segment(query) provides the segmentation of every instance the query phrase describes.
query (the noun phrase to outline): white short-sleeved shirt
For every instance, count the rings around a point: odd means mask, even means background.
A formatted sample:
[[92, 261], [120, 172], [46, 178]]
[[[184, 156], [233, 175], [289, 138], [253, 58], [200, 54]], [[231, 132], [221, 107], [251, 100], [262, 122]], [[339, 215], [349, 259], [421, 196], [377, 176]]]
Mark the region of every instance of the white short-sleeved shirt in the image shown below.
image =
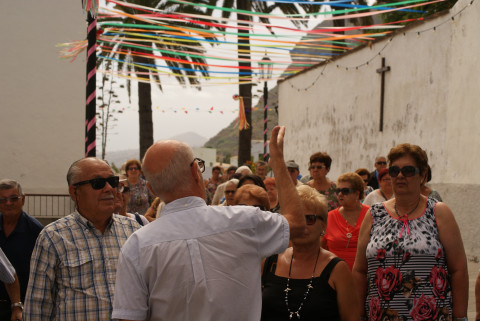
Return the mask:
[[206, 205], [203, 199], [196, 197], [186, 197], [167, 204], [162, 211], [161, 217], [139, 230], [130, 237], [122, 248], [118, 265], [112, 318], [142, 320], [223, 320], [260, 320], [261, 310], [261, 262], [263, 258], [285, 250], [289, 241], [289, 228], [287, 220], [279, 214], [261, 211], [257, 208], [244, 206], [219, 207]]
[[15, 280], [14, 276], [15, 272], [14, 268], [0, 247], [0, 281], [8, 284], [12, 284]]

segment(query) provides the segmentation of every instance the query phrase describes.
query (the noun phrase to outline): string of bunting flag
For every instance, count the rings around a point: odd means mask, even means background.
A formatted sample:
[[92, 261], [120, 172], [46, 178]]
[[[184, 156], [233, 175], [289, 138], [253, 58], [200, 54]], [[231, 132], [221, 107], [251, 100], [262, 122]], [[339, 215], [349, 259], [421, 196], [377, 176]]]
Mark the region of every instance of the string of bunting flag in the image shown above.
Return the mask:
[[[357, 65], [343, 65], [339, 63], [335, 62], [335, 59], [328, 60], [324, 60], [322, 69], [315, 78], [312, 82], [305, 86], [299, 87], [295, 86], [292, 82], [289, 82], [290, 87], [298, 91], [307, 91], [314, 86], [319, 79], [323, 76], [327, 76], [326, 70], [327, 66], [334, 67], [337, 69], [342, 69], [346, 71], [354, 71], [360, 68], [368, 66], [371, 62], [378, 58], [382, 56], [382, 54], [386, 49], [394, 40], [396, 36], [405, 36], [409, 33], [415, 31], [405, 31], [406, 32], [397, 33], [387, 40], [383, 46], [377, 51], [367, 60]], [[456, 17], [462, 13], [468, 8], [474, 4], [475, 0], [470, 0], [465, 6], [460, 9], [455, 13], [450, 15], [445, 19], [434, 26], [415, 32], [419, 37], [424, 33], [432, 31], [437, 31], [438, 28], [448, 23], [454, 23]], [[419, 21], [424, 20], [423, 18], [418, 18]]]
[[[345, 0], [340, 0], [325, 2], [294, 1], [282, 0], [277, 3], [307, 3], [311, 5], [323, 6], [327, 5], [334, 9], [328, 9], [314, 13], [293, 15], [271, 14], [205, 5], [181, 0], [166, 0], [169, 2], [203, 8], [240, 13], [252, 17], [251, 21], [215, 17], [211, 15], [189, 13], [178, 11], [166, 11], [121, 1], [105, 0], [112, 5], [99, 8], [97, 42], [99, 53], [98, 58], [132, 66], [159, 77], [151, 79], [138, 72], [130, 73], [124, 70], [113, 71], [117, 76], [132, 80], [149, 82], [183, 77], [188, 79], [207, 80], [202, 86], [228, 84], [255, 83], [263, 80], [258, 77], [259, 62], [267, 49], [273, 65], [273, 80], [279, 80], [369, 42], [389, 34], [391, 31], [403, 27], [397, 22], [361, 26], [333, 27], [310, 30], [288, 27], [284, 21], [306, 21], [320, 17], [324, 20], [350, 19], [372, 16], [387, 12], [398, 11], [421, 12], [413, 8], [441, 1], [410, 0], [372, 6], [358, 5]], [[73, 60], [83, 48], [81, 41], [63, 45], [62, 56]], [[129, 57], [135, 56], [147, 59], [150, 63], [139, 64], [132, 61]], [[251, 43], [244, 49], [237, 49], [240, 43], [248, 35]], [[195, 67], [173, 67], [171, 62], [184, 63]], [[240, 61], [249, 61], [253, 67], [238, 67]], [[179, 21], [184, 23], [188, 22], [189, 26], [178, 26]], [[134, 14], [126, 13], [132, 9], [141, 13]], [[269, 19], [268, 23], [261, 22], [260, 17]], [[359, 34], [349, 35], [344, 32], [355, 31]], [[238, 58], [243, 53], [252, 58]], [[205, 58], [208, 63], [197, 62], [201, 58]], [[200, 48], [195, 43], [200, 43], [204, 47]], [[128, 20], [135, 23], [124, 23]]]

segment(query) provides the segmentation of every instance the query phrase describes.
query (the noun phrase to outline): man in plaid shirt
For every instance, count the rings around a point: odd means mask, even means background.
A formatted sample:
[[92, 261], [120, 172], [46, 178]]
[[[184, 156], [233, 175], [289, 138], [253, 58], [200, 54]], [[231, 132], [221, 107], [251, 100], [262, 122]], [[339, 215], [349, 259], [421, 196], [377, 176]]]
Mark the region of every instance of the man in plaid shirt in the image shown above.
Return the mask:
[[70, 194], [76, 205], [76, 211], [69, 215], [52, 223], [43, 229], [38, 237], [31, 261], [31, 269], [25, 304], [24, 320], [110, 320], [117, 265], [120, 248], [131, 234], [141, 226], [136, 221], [129, 218], [113, 214], [114, 208], [114, 192], [120, 182], [108, 164], [102, 160], [95, 158], [84, 158], [72, 164], [67, 175]]

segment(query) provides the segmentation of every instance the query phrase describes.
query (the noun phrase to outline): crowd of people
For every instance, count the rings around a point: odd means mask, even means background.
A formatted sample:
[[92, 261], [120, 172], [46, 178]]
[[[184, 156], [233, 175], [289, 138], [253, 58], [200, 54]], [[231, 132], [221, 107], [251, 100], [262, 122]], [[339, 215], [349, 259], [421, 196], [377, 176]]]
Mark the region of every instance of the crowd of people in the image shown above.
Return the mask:
[[[373, 171], [361, 168], [340, 175], [335, 182], [328, 178], [333, 159], [325, 152], [316, 152], [310, 156], [307, 176], [300, 176], [300, 166], [293, 160], [284, 161], [283, 147], [285, 128], [276, 126], [272, 131], [269, 163], [260, 161], [251, 166], [212, 167], [212, 177], [204, 181], [205, 161], [195, 157], [189, 145], [176, 141], [159, 141], [149, 148], [142, 162], [134, 159], [126, 161], [123, 174], [115, 174], [106, 161], [95, 158], [84, 158], [72, 163], [67, 173], [68, 190], [75, 205], [75, 212], [44, 227], [34, 218], [23, 211], [25, 196], [19, 183], [8, 178], [0, 181], [0, 320], [361, 320], [467, 320], [468, 280], [467, 261], [459, 229], [452, 212], [437, 192], [427, 185], [432, 176], [426, 152], [417, 145], [401, 144], [392, 148], [386, 157], [376, 157]], [[480, 320], [480, 277], [479, 273], [477, 309]]]

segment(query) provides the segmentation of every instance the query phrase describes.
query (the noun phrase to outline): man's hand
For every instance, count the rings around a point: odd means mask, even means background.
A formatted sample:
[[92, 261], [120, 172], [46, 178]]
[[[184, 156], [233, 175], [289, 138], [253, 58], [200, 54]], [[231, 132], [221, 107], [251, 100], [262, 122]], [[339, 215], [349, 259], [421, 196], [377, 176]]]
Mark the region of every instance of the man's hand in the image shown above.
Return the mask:
[[269, 164], [271, 168], [272, 166], [270, 162], [273, 161], [283, 160], [284, 157], [283, 152], [284, 141], [285, 131], [285, 127], [283, 126], [277, 126], [273, 128], [270, 140], [269, 147], [270, 155]]
[[12, 310], [11, 321], [22, 321], [23, 319], [23, 312], [21, 308], [19, 307], [14, 307]]

